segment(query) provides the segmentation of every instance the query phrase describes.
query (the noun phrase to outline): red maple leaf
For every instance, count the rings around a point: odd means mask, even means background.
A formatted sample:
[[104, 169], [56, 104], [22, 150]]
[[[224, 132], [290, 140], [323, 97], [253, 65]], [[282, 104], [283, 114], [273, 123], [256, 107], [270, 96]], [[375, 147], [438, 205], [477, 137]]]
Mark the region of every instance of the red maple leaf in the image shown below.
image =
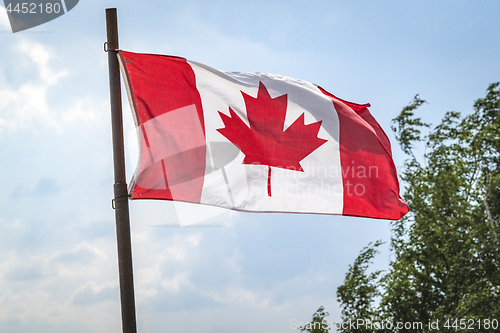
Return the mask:
[[283, 132], [287, 106], [287, 94], [272, 99], [263, 83], [259, 81], [259, 90], [256, 98], [242, 92], [246, 107], [249, 128], [229, 106], [230, 117], [219, 111], [220, 117], [226, 127], [217, 130], [240, 149], [245, 155], [244, 164], [268, 165], [268, 195], [271, 196], [271, 167], [275, 167], [304, 172], [299, 162], [327, 141], [317, 137], [322, 121], [315, 122], [307, 125], [304, 124], [304, 113]]

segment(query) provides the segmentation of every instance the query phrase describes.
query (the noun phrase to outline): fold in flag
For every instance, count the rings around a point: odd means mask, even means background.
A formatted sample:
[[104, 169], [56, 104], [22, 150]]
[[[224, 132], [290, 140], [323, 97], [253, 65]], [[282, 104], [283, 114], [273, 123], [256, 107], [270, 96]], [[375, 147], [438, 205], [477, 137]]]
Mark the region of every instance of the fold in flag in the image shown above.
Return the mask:
[[137, 128], [140, 145], [140, 159], [129, 189], [132, 199], [162, 199], [204, 204], [242, 211], [334, 214], [387, 219], [398, 219], [408, 212], [408, 207], [399, 194], [399, 185], [388, 138], [368, 110], [369, 104], [361, 105], [348, 102], [336, 97], [320, 87], [304, 81], [278, 75], [257, 73], [221, 72], [207, 66], [179, 57], [135, 53], [120, 51], [118, 55], [125, 80]]

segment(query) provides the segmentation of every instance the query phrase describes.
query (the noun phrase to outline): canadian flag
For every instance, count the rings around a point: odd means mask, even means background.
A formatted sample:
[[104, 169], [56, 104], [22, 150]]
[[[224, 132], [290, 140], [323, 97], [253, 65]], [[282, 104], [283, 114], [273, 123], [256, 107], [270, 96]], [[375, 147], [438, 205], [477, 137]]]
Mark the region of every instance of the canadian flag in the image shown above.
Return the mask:
[[129, 189], [132, 199], [160, 199], [206, 204], [242, 211], [334, 214], [387, 219], [399, 219], [409, 211], [399, 194], [399, 186], [389, 140], [365, 105], [354, 104], [338, 98], [316, 85], [300, 80], [273, 74], [230, 72], [221, 72], [207, 66], [180, 57], [135, 53], [120, 51], [118, 54], [137, 128], [140, 145], [140, 159]]

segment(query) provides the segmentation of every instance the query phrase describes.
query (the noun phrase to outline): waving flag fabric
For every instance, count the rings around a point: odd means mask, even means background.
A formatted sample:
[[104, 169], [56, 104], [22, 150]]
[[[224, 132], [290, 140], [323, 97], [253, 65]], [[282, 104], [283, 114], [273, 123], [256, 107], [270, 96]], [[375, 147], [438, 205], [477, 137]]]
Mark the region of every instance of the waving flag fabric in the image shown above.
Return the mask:
[[120, 51], [119, 56], [136, 123], [140, 145], [140, 160], [130, 185], [131, 199], [153, 199], [172, 200], [211, 205], [242, 211], [334, 214], [398, 220], [409, 210], [399, 194], [399, 185], [388, 138], [368, 110], [369, 104], [362, 105], [348, 102], [334, 96], [319, 86], [300, 80], [273, 74], [230, 72], [221, 72], [207, 66], [179, 57], [135, 53]]

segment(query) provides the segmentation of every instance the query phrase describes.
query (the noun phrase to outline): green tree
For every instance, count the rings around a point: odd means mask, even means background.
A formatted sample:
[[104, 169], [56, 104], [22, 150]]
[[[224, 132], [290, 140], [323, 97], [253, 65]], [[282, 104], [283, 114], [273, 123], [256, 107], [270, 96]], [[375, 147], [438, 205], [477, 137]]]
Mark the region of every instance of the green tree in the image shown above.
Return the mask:
[[[391, 250], [395, 255], [386, 274], [374, 273], [366, 275], [367, 265], [375, 253], [375, 247], [365, 248], [350, 268], [343, 286], [338, 287], [337, 296], [343, 307], [342, 321], [355, 320], [363, 316], [372, 316], [376, 320], [389, 322], [418, 323], [410, 328], [365, 329], [365, 332], [429, 332], [429, 322], [435, 323], [439, 319], [439, 329], [445, 332], [468, 331], [464, 327], [486, 332], [495, 331], [500, 316], [500, 95], [499, 82], [489, 86], [486, 97], [476, 100], [472, 114], [463, 117], [457, 112], [447, 112], [440, 124], [423, 135], [422, 130], [431, 127], [415, 115], [415, 110], [425, 102], [417, 96], [393, 121], [392, 128], [402, 149], [408, 156], [401, 178], [405, 187], [403, 195], [411, 210], [404, 218], [392, 223]], [[415, 157], [414, 146], [425, 144], [426, 151], [420, 161]]]
[[308, 323], [302, 327], [299, 327], [300, 330], [312, 333], [328, 333], [331, 327], [330, 328], [330, 324], [325, 318], [330, 315], [329, 314], [329, 313], [324, 311], [324, 307], [322, 305], [313, 315], [312, 321]]
[[[345, 278], [344, 284], [338, 288], [337, 293], [338, 299], [343, 306], [342, 313], [343, 322], [338, 331], [346, 333], [357, 332], [372, 332], [366, 325], [358, 327], [357, 320], [369, 320], [373, 322], [377, 321], [379, 316], [374, 304], [376, 298], [380, 296], [380, 292], [377, 285], [380, 275], [382, 271], [371, 272], [368, 276], [366, 272], [372, 260], [378, 252], [377, 249], [383, 242], [378, 241], [374, 244], [371, 243], [363, 249], [352, 265], [349, 266], [349, 270]], [[356, 322], [356, 330], [351, 324], [352, 321]]]

